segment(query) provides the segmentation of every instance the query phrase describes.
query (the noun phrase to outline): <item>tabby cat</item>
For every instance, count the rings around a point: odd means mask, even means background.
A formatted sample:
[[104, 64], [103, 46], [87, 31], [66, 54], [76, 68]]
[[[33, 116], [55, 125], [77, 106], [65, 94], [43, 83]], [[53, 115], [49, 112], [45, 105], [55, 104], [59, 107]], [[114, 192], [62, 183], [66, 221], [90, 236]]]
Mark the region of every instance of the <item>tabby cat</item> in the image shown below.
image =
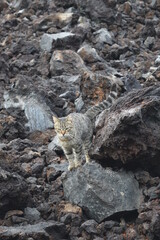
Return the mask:
[[113, 84], [111, 91], [107, 99], [97, 105], [94, 106], [87, 110], [85, 114], [79, 113], [72, 113], [65, 117], [59, 118], [53, 116], [54, 126], [62, 148], [65, 154], [65, 155], [69, 162], [69, 165], [68, 170], [71, 170], [81, 165], [81, 161], [82, 151], [84, 152], [87, 164], [90, 160], [90, 158], [88, 153], [91, 146], [93, 133], [93, 125], [92, 120], [101, 112], [105, 109], [108, 109], [113, 103], [117, 97], [117, 91], [116, 84]]

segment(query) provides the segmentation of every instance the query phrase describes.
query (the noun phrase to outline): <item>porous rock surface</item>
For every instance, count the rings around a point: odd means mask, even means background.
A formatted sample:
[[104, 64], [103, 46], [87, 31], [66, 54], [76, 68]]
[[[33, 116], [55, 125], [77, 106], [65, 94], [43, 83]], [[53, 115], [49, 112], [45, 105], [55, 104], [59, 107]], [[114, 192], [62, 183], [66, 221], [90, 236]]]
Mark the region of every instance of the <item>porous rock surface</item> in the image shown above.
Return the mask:
[[[32, 240], [33, 239], [36, 237], [36, 239], [44, 240], [42, 239], [49, 239], [49, 235], [52, 234], [54, 235], [54, 239], [56, 240], [61, 239], [67, 239], [67, 236], [65, 226], [64, 224], [53, 221], [49, 221], [51, 222], [40, 222], [36, 224], [24, 226], [14, 227], [0, 227], [0, 237], [2, 236], [4, 240], [11, 239], [15, 238], [19, 240], [22, 239], [27, 239], [29, 236]], [[47, 233], [49, 232], [50, 234]]]
[[[28, 199], [27, 201], [29, 201], [29, 194], [27, 187], [27, 183], [25, 181], [21, 176], [16, 173], [11, 173], [5, 170], [3, 170], [0, 166], [0, 216], [3, 216], [8, 208], [12, 208], [14, 205], [14, 208], [20, 208], [25, 206], [26, 202], [26, 199]], [[25, 189], [25, 192], [22, 191]]]
[[93, 155], [105, 161], [105, 159], [110, 158], [115, 160], [120, 161], [124, 164], [135, 164], [143, 166], [151, 168], [158, 173], [160, 172], [159, 164], [160, 154], [160, 139], [159, 135], [160, 129], [160, 85], [154, 87], [144, 88], [140, 90], [136, 90], [120, 98], [114, 106], [108, 112], [101, 115], [97, 121], [97, 128], [98, 130], [95, 138]]
[[[0, 6], [0, 122], [0, 239], [9, 240], [17, 239], [38, 240], [64, 239], [77, 240], [100, 240], [104, 239], [125, 240], [158, 240], [160, 235], [160, 191], [159, 158], [159, 92], [160, 70], [159, 64], [160, 34], [160, 0], [133, 1], [119, 0], [16, 0], [1, 0]], [[123, 200], [116, 205], [117, 213], [102, 214], [103, 221], [98, 214], [101, 205], [94, 208], [94, 220], [85, 207], [69, 202], [64, 195], [64, 188], [61, 175], [67, 171], [68, 163], [61, 149], [55, 140], [55, 132], [53, 128], [52, 115], [61, 117], [73, 112], [84, 112], [91, 106], [106, 98], [114, 81], [121, 90], [120, 97], [111, 109], [101, 114], [96, 121], [95, 135], [90, 155], [94, 162], [99, 162], [102, 166], [92, 162], [90, 166], [97, 166], [98, 176], [92, 177], [92, 186], [96, 186], [96, 179], [109, 170], [116, 177], [123, 173], [128, 179], [127, 184], [134, 182], [142, 194], [142, 201], [134, 205], [127, 195], [128, 205], [125, 209]], [[87, 175], [82, 179], [74, 180], [80, 173], [83, 177], [89, 166], [85, 166], [66, 174], [65, 182], [70, 179], [71, 185], [81, 183], [86, 183]], [[105, 191], [98, 187], [97, 197], [104, 195], [108, 192], [107, 183], [101, 180], [99, 184], [104, 187]], [[123, 188], [120, 181], [114, 189]], [[82, 202], [84, 195], [78, 198]], [[105, 200], [109, 200], [109, 196], [105, 196]]]
[[82, 168], [80, 168], [76, 171], [66, 173], [63, 179], [63, 184], [64, 194], [67, 200], [71, 201], [73, 204], [77, 204], [85, 209], [90, 218], [95, 219], [98, 223], [113, 215], [117, 213], [126, 211], [130, 211], [138, 209], [142, 201], [142, 194], [139, 188], [139, 185], [137, 181], [132, 173], [120, 172], [113, 171], [110, 169], [103, 169], [99, 164], [95, 163], [85, 164]]

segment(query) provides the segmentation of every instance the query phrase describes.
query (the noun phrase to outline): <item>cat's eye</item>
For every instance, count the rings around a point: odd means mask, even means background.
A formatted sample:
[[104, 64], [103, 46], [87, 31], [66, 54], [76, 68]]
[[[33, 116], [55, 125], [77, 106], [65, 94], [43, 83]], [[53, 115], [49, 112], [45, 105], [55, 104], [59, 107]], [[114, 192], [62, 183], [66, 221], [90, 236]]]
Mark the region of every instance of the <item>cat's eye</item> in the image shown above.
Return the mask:
[[55, 128], [56, 131], [59, 132], [62, 130], [59, 128]]

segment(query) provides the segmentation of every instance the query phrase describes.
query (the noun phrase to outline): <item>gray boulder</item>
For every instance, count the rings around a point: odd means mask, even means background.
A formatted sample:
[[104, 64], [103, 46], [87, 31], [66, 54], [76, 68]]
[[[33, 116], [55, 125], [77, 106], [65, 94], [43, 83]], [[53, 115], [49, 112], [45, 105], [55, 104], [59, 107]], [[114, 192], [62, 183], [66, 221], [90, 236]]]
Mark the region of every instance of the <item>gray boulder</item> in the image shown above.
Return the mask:
[[52, 141], [52, 143], [51, 141], [48, 145], [48, 150], [51, 151], [62, 151], [62, 147], [61, 146], [58, 138], [57, 135], [56, 135]]
[[88, 70], [84, 63], [84, 62], [80, 56], [75, 52], [71, 50], [55, 50], [51, 58], [50, 63], [50, 72], [52, 76], [59, 76], [63, 74], [66, 75], [77, 75], [83, 73], [83, 72]]
[[120, 86], [123, 86], [122, 80], [118, 78], [113, 74], [116, 74], [112, 68], [108, 67], [109, 68], [105, 70], [107, 71], [92, 72], [85, 72], [82, 76], [80, 87], [82, 94], [83, 101], [86, 103], [88, 103], [89, 99], [91, 103], [92, 101], [92, 105], [102, 101], [105, 100], [109, 93], [111, 85], [114, 83], [115, 83]]
[[92, 48], [89, 44], [86, 44], [80, 48], [77, 52], [86, 63], [93, 63], [101, 60], [101, 59], [96, 50], [94, 49], [96, 48]]
[[[23, 207], [26, 206], [29, 200], [30, 194], [29, 194], [27, 185], [23, 178], [24, 177], [22, 177], [16, 173], [11, 173], [5, 170], [0, 167], [0, 218], [4, 214], [6, 210], [9, 210], [13, 208], [13, 207], [18, 209]], [[25, 192], [24, 190], [25, 188]]]
[[147, 38], [144, 43], [144, 44], [147, 48], [151, 50], [155, 43], [155, 38], [153, 37], [147, 37]]
[[113, 43], [113, 36], [112, 36], [113, 34], [109, 32], [106, 28], [102, 28], [98, 30], [99, 31], [94, 32], [95, 40], [96, 43], [103, 44], [108, 43], [106, 44], [112, 45]]
[[133, 173], [127, 173], [123, 171], [115, 172], [110, 169], [103, 169], [99, 164], [95, 163], [90, 163], [83, 166], [71, 172], [64, 173], [62, 176], [62, 180], [63, 184], [65, 198], [74, 204], [81, 206], [86, 211], [90, 218], [92, 218], [98, 222], [100, 222], [109, 217], [117, 213], [134, 210], [139, 208], [141, 202], [142, 194], [137, 181], [135, 179]]
[[17, 94], [15, 93], [10, 93], [6, 92], [4, 95], [4, 99], [5, 99], [4, 103], [4, 107], [7, 109], [12, 107], [15, 108], [19, 108], [23, 110], [28, 121], [26, 125], [28, 127], [30, 131], [40, 130], [41, 131], [45, 130], [48, 128], [53, 128], [53, 124], [52, 117], [53, 114], [51, 110], [48, 105], [44, 102], [42, 100], [41, 102], [39, 97], [35, 95], [36, 96], [31, 96], [34, 94], [30, 94], [30, 96], [15, 95]]
[[40, 218], [40, 212], [35, 208], [26, 207], [24, 210], [25, 218], [29, 220], [30, 222], [34, 221], [38, 221]]
[[65, 239], [67, 239], [66, 227], [65, 226], [63, 223], [61, 223], [53, 221], [48, 221], [50, 222], [44, 221], [46, 222], [40, 222], [36, 224], [32, 225], [20, 226], [13, 227], [9, 227], [1, 226], [0, 229], [0, 239], [7, 240], [18, 239], [20, 240], [25, 239], [29, 239], [29, 235], [32, 239], [44, 240], [45, 239], [52, 239], [53, 235], [54, 236], [54, 240]]
[[[83, 0], [76, 0], [76, 3], [80, 10], [81, 8], [83, 12], [84, 11], [93, 19], [98, 19], [102, 21], [104, 21], [108, 23], [114, 22], [115, 16], [113, 8], [115, 7], [116, 3], [116, 1], [111, 1], [113, 2], [106, 0], [108, 1], [100, 0], [87, 0], [89, 1]], [[112, 10], [111, 8], [112, 6]]]
[[50, 52], [52, 49], [53, 48], [72, 48], [74, 45], [76, 49], [77, 48], [78, 48], [80, 44], [81, 40], [80, 41], [80, 36], [78, 36], [72, 33], [68, 32], [59, 32], [61, 33], [51, 34], [43, 34], [42, 38], [41, 39], [40, 46], [42, 50]]
[[154, 86], [152, 87], [144, 88], [139, 90], [135, 90], [129, 93], [123, 97], [118, 99], [117, 103], [106, 113], [102, 114], [97, 121], [100, 121], [97, 124], [97, 131], [94, 143], [94, 149], [93, 147], [92, 157], [97, 158], [107, 164], [108, 160], [116, 160], [118, 164], [121, 162], [124, 164], [129, 166], [130, 168], [134, 166], [145, 168], [151, 170], [151, 168], [159, 174], [160, 169], [159, 159], [160, 161], [160, 91], [160, 86]]
[[25, 9], [29, 6], [30, 0], [24, 0], [26, 1], [22, 0], [13, 0], [10, 4], [11, 7], [17, 9], [17, 10], [21, 9]]
[[134, 89], [140, 89], [142, 88], [140, 83], [139, 82], [133, 75], [129, 74], [127, 74], [127, 75], [121, 78], [121, 79], [124, 84], [124, 89], [128, 92]]
[[0, 12], [4, 10], [2, 9], [6, 9], [8, 6], [8, 2], [4, 0], [1, 0], [0, 5]]
[[160, 55], [158, 55], [155, 61], [155, 64], [159, 65], [160, 63]]
[[37, 98], [30, 98], [25, 102], [25, 106], [24, 108], [25, 114], [28, 120], [27, 126], [28, 124], [30, 131], [40, 130], [41, 131], [45, 130], [48, 128], [53, 128], [52, 113], [52, 112], [48, 106], [44, 103], [40, 103]]
[[[58, 26], [56, 27], [62, 28], [69, 24], [72, 20], [73, 14], [72, 12], [59, 12], [55, 13], [56, 12], [49, 14], [36, 18], [35, 19], [33, 22], [33, 28], [36, 32], [38, 30], [42, 31], [46, 31], [53, 26]], [[50, 35], [52, 34], [47, 34]]]

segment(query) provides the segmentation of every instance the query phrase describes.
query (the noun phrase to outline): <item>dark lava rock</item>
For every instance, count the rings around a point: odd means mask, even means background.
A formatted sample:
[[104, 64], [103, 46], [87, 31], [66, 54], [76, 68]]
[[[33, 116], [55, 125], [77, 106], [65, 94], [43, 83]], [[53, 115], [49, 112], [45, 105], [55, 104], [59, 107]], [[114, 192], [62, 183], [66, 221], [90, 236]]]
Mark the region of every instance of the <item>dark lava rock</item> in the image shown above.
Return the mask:
[[[25, 115], [27, 120], [27, 124], [23, 124], [23, 128], [28, 125], [29, 130], [32, 131], [38, 130], [42, 131], [48, 128], [52, 128], [53, 126], [52, 116], [53, 114], [61, 116], [63, 111], [62, 108], [65, 103], [65, 100], [59, 97], [54, 93], [55, 89], [55, 84], [51, 82], [45, 82], [41, 79], [36, 79], [33, 85], [32, 79], [26, 76], [19, 75], [16, 80], [14, 88], [10, 89], [10, 90], [5, 92], [4, 97], [4, 102], [3, 104], [6, 109], [11, 108], [19, 108], [23, 111]], [[18, 120], [16, 124], [21, 124]]]
[[134, 179], [134, 175], [132, 173], [120, 172], [115, 172], [110, 169], [103, 169], [99, 164], [95, 163], [90, 163], [92, 164], [85, 165], [72, 172], [68, 172], [63, 175], [63, 181], [64, 194], [66, 198], [73, 203], [77, 204], [83, 208], [90, 217], [94, 219], [98, 222], [100, 222], [109, 217], [117, 213], [130, 211], [135, 210], [140, 206], [141, 200], [142, 195], [138, 185], [138, 182]]
[[[71, 23], [72, 21], [73, 16], [74, 16], [72, 12], [58, 12], [56, 13], [52, 13], [46, 16], [46, 15], [36, 19], [34, 21], [33, 27], [35, 31], [45, 31], [49, 29], [51, 29], [47, 32], [55, 33], [59, 31], [56, 28], [56, 27], [61, 28], [65, 27], [66, 25]], [[51, 47], [50, 43], [52, 42], [50, 38], [47, 38], [52, 35], [50, 34], [46, 34], [46, 38], [45, 36], [46, 41], [49, 41], [49, 44]], [[44, 37], [43, 35], [42, 38]], [[48, 46], [47, 42], [46, 43]], [[42, 39], [41, 40], [42, 42]], [[41, 43], [40, 44], [41, 46]]]
[[80, 36], [77, 35], [69, 32], [60, 32], [62, 33], [50, 34], [43, 34], [40, 45], [42, 50], [46, 51], [51, 52], [52, 49], [72, 49], [72, 48], [76, 50], [78, 49], [81, 43], [81, 39]]
[[16, 9], [23, 9], [28, 7], [30, 2], [30, 0], [14, 0], [13, 2], [12, 0], [11, 7], [12, 7]]
[[141, 87], [141, 86], [138, 80], [133, 76], [129, 74], [125, 75], [127, 76], [121, 78], [121, 79], [123, 82], [125, 87], [124, 87], [127, 92], [128, 92], [134, 89], [140, 89]]
[[9, 65], [6, 60], [2, 57], [0, 59], [0, 69], [1, 73], [0, 71], [0, 77], [1, 81], [7, 82], [8, 81], [9, 69]]
[[12, 108], [7, 108], [9, 109], [0, 111], [0, 129], [1, 129], [0, 133], [0, 137], [1, 139], [5, 139], [12, 140], [16, 138], [25, 138], [28, 132], [27, 126], [24, 125], [27, 123], [27, 119], [24, 113], [24, 111], [19, 108], [16, 109]]
[[115, 19], [115, 15], [113, 5], [115, 6], [116, 5], [116, 1], [112, 1], [112, 11], [111, 8], [109, 6], [109, 1], [111, 4], [111, 1], [97, 0], [88, 0], [87, 2], [84, 0], [76, 0], [77, 5], [81, 12], [86, 12], [91, 18], [95, 20], [96, 19], [100, 19], [98, 20], [104, 21], [108, 23], [113, 23]]
[[60, 221], [64, 223], [66, 225], [70, 224], [74, 227], [76, 227], [80, 225], [81, 221], [82, 221], [80, 216], [74, 213], [69, 213], [65, 214], [62, 218], [61, 216]]
[[[64, 239], [77, 240], [158, 240], [160, 233], [160, 180], [156, 175], [160, 173], [159, 160], [159, 93], [160, 69], [159, 65], [160, 33], [160, 0], [67, 0], [0, 0], [0, 119], [0, 167], [0, 203], [0, 240], [60, 240]], [[124, 98], [119, 99], [113, 108], [101, 114], [96, 122], [97, 128], [94, 149], [94, 159], [105, 166], [112, 166], [117, 170], [122, 166], [136, 172], [136, 179], [130, 174], [109, 171], [96, 166], [96, 170], [90, 171], [91, 166], [86, 166], [68, 173], [67, 168], [68, 163], [55, 142], [50, 143], [55, 135], [52, 119], [53, 114], [62, 117], [72, 112], [82, 112], [106, 98], [114, 81], [118, 84], [122, 80], [124, 84], [124, 88], [128, 93], [134, 89], [140, 89], [139, 81], [143, 87], [157, 85], [152, 89], [143, 89], [127, 94], [123, 91]], [[71, 179], [67, 187], [76, 185], [73, 191], [77, 204], [81, 204], [81, 197], [88, 205], [83, 209], [64, 200], [64, 195], [61, 174], [67, 174], [66, 181]], [[100, 218], [105, 219], [103, 205], [111, 215], [99, 224], [91, 217]], [[139, 191], [136, 180], [137, 180], [145, 197], [139, 207]], [[135, 192], [128, 189], [130, 185], [137, 186]], [[44, 45], [48, 47], [49, 51], [43, 51]], [[136, 191], [138, 200], [132, 198]], [[124, 224], [120, 220], [121, 216], [125, 218]], [[138, 209], [133, 212], [129, 209]], [[126, 200], [128, 205], [124, 207]]]
[[75, 52], [71, 50], [55, 50], [50, 61], [50, 70], [51, 76], [59, 76], [63, 74], [70, 75], [76, 75], [80, 73], [84, 73], [82, 72], [88, 69], [87, 68], [84, 63], [80, 56]]
[[23, 211], [19, 210], [11, 210], [6, 213], [3, 221], [3, 225], [6, 226], [12, 226], [12, 224], [27, 222], [27, 218], [26, 220], [23, 216]]
[[139, 211], [139, 215], [137, 221], [139, 231], [143, 233], [146, 237], [150, 239], [154, 239], [158, 240], [160, 235], [160, 200], [158, 199], [156, 199], [142, 205]]
[[[85, 72], [82, 76], [80, 86], [82, 93], [83, 100], [87, 102], [88, 100], [92, 100], [92, 104], [97, 104], [97, 103], [102, 101], [105, 100], [108, 95], [113, 82], [117, 82], [117, 86], [121, 84], [121, 81], [113, 75], [115, 74], [109, 74], [109, 69], [105, 71], [108, 72], [107, 76], [106, 73], [102, 71], [101, 73], [97, 73]], [[111, 72], [112, 71], [111, 69], [113, 68], [110, 68]], [[123, 83], [122, 84], [123, 86]]]
[[[30, 195], [28, 191], [28, 188], [26, 183], [22, 177], [16, 173], [11, 173], [7, 171], [3, 170], [0, 166], [0, 216], [2, 216], [4, 215], [6, 211], [14, 209], [20, 209], [26, 206], [29, 200]], [[25, 188], [25, 192], [24, 190]]]
[[145, 40], [147, 37], [155, 37], [156, 36], [156, 32], [154, 27], [154, 23], [150, 20], [148, 20], [145, 22], [145, 26], [142, 31], [142, 36]]
[[[26, 118], [28, 121], [26, 125], [29, 129], [30, 131], [41, 130], [41, 131], [47, 129], [47, 128], [51, 128], [53, 127], [52, 114], [53, 114], [51, 110], [47, 105], [45, 102], [39, 101], [40, 99], [37, 98], [37, 96], [29, 96], [28, 99], [23, 97], [24, 96], [20, 96], [15, 100], [17, 100], [16, 103], [13, 96], [9, 96], [8, 100], [7, 98], [8, 103], [5, 105], [7, 108], [7, 104], [11, 106], [16, 107], [16, 105], [22, 109], [24, 109], [24, 111]], [[17, 124], [21, 125], [20, 124], [19, 121]]]
[[[160, 153], [160, 140], [159, 136], [160, 128], [160, 89], [160, 86], [151, 87], [133, 91], [118, 100], [116, 104], [111, 108], [109, 112], [102, 114], [99, 119], [99, 123], [96, 127], [100, 129], [97, 132], [94, 144], [94, 148], [93, 153], [94, 157], [98, 157], [100, 159], [106, 159], [106, 158], [123, 162], [125, 164], [130, 163], [132, 167], [137, 161], [137, 166], [148, 167], [155, 166], [155, 170], [158, 174], [160, 171], [159, 165]], [[106, 163], [103, 161], [104, 165]]]
[[4, 0], [1, 0], [0, 7], [0, 12], [4, 10], [2, 9], [6, 9], [8, 6], [8, 2]]
[[93, 233], [97, 233], [97, 232], [96, 228], [98, 224], [97, 223], [95, 220], [88, 220], [81, 225], [81, 229], [84, 230], [88, 233], [92, 234]]
[[47, 240], [52, 239], [52, 236], [54, 236], [54, 240], [65, 239], [67, 239], [67, 234], [66, 229], [64, 224], [58, 222], [52, 221], [48, 221], [50, 222], [40, 222], [36, 224], [32, 225], [21, 226], [13, 227], [0, 227], [0, 238], [4, 240], [11, 240], [16, 239], [18, 240], [29, 239], [29, 237], [32, 237], [33, 239], [42, 240]]
[[39, 220], [40, 218], [40, 213], [36, 208], [32, 208], [28, 207], [24, 209], [24, 212], [25, 216], [30, 222]]
[[60, 7], [58, 6], [63, 7], [68, 7], [75, 6], [76, 5], [76, 1], [74, 0], [67, 0], [69, 1], [61, 0], [56, 0], [54, 1], [56, 5], [56, 6]]

